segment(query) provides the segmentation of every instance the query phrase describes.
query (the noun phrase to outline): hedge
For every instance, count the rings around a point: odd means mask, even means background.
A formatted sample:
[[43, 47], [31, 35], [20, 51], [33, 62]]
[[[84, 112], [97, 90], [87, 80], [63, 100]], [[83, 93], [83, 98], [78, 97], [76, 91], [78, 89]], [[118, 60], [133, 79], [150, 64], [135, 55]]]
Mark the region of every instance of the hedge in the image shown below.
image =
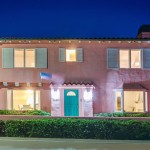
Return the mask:
[[117, 112], [119, 113], [104, 113], [94, 114], [94, 116], [99, 117], [150, 117], [150, 113], [121, 113]]
[[22, 111], [18, 110], [0, 110], [0, 115], [44, 115], [48, 116], [46, 115], [50, 116], [50, 113], [40, 110], [20, 110]]
[[28, 120], [10, 120], [6, 122], [5, 132], [5, 136], [12, 137], [32, 137], [53, 138], [69, 138], [88, 139], [109, 139], [130, 140], [150, 140], [150, 122], [148, 121], [125, 120], [104, 120], [86, 119], [68, 118], [56, 119], [53, 118], [51, 119]]

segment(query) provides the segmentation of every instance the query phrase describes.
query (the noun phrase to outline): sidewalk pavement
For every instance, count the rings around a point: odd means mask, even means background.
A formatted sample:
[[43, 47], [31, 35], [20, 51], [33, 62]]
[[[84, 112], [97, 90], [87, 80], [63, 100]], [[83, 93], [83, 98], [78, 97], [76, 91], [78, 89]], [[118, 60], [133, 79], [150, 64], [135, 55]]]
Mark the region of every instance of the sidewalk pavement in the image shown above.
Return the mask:
[[125, 141], [119, 140], [102, 140], [84, 139], [60, 139], [42, 138], [15, 138], [5, 137], [1, 137], [0, 140], [0, 150], [149, 150], [150, 148], [150, 141], [135, 141], [123, 140]]

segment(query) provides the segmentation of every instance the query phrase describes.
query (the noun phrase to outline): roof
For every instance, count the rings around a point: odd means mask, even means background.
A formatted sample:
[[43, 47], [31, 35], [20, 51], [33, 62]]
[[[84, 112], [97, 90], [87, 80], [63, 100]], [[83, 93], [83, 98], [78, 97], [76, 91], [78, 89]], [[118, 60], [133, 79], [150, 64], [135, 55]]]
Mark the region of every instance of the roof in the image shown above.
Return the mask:
[[150, 32], [150, 25], [143, 25], [139, 28], [138, 33], [139, 34], [143, 32]]
[[74, 85], [78, 85], [81, 86], [79, 85], [89, 86], [93, 86], [93, 82], [91, 81], [65, 81], [63, 85], [68, 86]]
[[142, 85], [138, 83], [126, 83], [123, 85], [123, 89], [126, 90], [149, 90], [146, 88]]
[[19, 40], [55, 40], [53, 41], [58, 40], [105, 40], [103, 41], [112, 40], [116, 41], [119, 40], [128, 40], [126, 41], [130, 40], [134, 40], [137, 41], [141, 40], [145, 41], [143, 40], [150, 40], [150, 37], [149, 39], [147, 38], [138, 38], [122, 37], [31, 37], [27, 38], [21, 37], [0, 37], [0, 41]]

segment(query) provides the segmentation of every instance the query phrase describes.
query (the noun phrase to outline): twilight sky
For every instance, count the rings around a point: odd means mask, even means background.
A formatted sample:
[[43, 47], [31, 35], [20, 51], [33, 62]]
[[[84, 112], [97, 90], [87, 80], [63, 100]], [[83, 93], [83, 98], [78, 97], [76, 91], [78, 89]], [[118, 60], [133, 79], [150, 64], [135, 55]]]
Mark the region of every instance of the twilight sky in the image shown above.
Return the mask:
[[105, 38], [122, 37], [126, 38], [129, 37], [135, 37], [137, 33], [139, 27], [143, 24], [150, 24], [150, 0], [94, 0], [0, 0], [0, 37], [19, 37], [23, 38], [42, 37], [55, 37], [76, 38], [85, 37], [90, 38], [95, 37], [100, 38], [107, 37]]

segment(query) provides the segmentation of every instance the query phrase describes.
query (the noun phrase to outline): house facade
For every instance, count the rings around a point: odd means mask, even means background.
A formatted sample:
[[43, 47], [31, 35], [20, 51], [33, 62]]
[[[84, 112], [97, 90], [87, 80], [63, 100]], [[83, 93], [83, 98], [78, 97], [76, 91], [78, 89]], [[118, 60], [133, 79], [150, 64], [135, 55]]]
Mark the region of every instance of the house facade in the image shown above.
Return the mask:
[[51, 112], [52, 116], [75, 116], [88, 117], [98, 113], [107, 112], [150, 112], [150, 36], [150, 32], [146, 30], [146, 34], [140, 30], [140, 32], [136, 38], [110, 38], [102, 39], [104, 38], [96, 39], [17, 39], [13, 38], [9, 39], [0, 39], [0, 105], [0, 109], [15, 110], [32, 110], [37, 109]]

